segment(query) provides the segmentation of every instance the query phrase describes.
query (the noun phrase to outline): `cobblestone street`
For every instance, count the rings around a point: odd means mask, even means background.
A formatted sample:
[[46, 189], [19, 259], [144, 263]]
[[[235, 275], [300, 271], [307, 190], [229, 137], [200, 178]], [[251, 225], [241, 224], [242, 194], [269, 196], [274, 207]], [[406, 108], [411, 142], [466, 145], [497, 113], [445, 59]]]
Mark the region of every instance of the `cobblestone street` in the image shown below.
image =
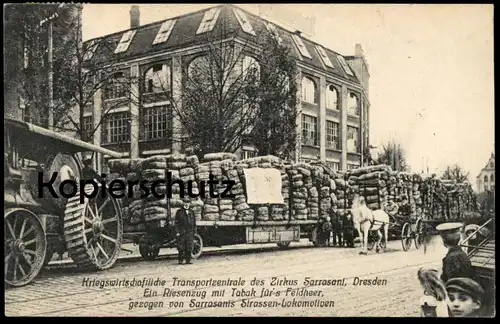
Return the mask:
[[[292, 248], [283, 251], [275, 250], [235, 255], [225, 254], [202, 257], [191, 266], [179, 265], [172, 258], [148, 262], [125, 262], [117, 264], [113, 269], [98, 273], [70, 273], [66, 270], [45, 271], [33, 284], [21, 288], [5, 290], [5, 307], [7, 316], [256, 316], [260, 315], [277, 316], [418, 316], [418, 301], [420, 289], [415, 273], [421, 265], [431, 265], [439, 268], [444, 251], [440, 248], [431, 248], [425, 256], [422, 249], [403, 252], [399, 241], [389, 242], [389, 248], [387, 254], [377, 254], [373, 251], [367, 256], [358, 255], [359, 249], [317, 248]], [[255, 278], [266, 281], [264, 285], [255, 287], [257, 294], [252, 297], [232, 296], [232, 287], [227, 286], [224, 295], [215, 296], [211, 293], [225, 287], [172, 287], [174, 277], [182, 279], [246, 280], [244, 290], [251, 290], [250, 281]], [[283, 292], [289, 288], [302, 288], [306, 277], [313, 279], [346, 279], [346, 286], [329, 286], [309, 287], [310, 291], [321, 290], [321, 297], [284, 297]], [[167, 281], [164, 287], [121, 287], [94, 287], [82, 285], [83, 281], [134, 279], [138, 280], [159, 278]], [[279, 301], [286, 300], [299, 302], [317, 300], [334, 302], [334, 307], [301, 307], [296, 304], [289, 307], [241, 307], [243, 299], [254, 301]], [[205, 293], [207, 297], [162, 297], [166, 287], [175, 290], [194, 290], [201, 294]], [[364, 279], [386, 279], [388, 284], [377, 286], [353, 286], [353, 277]], [[235, 307], [215, 307], [200, 303], [190, 305], [191, 298], [199, 302], [234, 301]], [[297, 285], [271, 286], [271, 277], [298, 281]], [[282, 296], [260, 297], [262, 287], [282, 292]], [[155, 292], [159, 294], [155, 297], [144, 296]], [[371, 302], [362, 303], [363, 299]]]

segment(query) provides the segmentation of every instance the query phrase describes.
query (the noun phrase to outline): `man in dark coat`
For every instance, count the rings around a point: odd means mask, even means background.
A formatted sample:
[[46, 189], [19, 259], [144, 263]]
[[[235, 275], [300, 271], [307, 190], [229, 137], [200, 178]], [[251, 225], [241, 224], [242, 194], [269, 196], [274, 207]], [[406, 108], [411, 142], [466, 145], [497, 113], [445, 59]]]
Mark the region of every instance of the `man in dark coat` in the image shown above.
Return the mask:
[[349, 213], [345, 215], [345, 219], [343, 223], [344, 240], [346, 247], [354, 248], [354, 225], [351, 214]]
[[444, 283], [453, 278], [474, 278], [474, 274], [470, 259], [469, 258], [459, 245], [461, 239], [461, 235], [460, 231], [462, 227], [462, 223], [445, 223], [437, 226], [436, 229], [441, 235], [444, 246], [448, 248], [448, 252], [443, 259], [443, 266], [441, 279]]
[[178, 257], [178, 261], [180, 265], [185, 260], [187, 264], [191, 264], [194, 236], [196, 232], [196, 218], [194, 212], [190, 208], [190, 202], [189, 198], [183, 198], [183, 208], [179, 209], [176, 213], [175, 218], [175, 227], [177, 239]]

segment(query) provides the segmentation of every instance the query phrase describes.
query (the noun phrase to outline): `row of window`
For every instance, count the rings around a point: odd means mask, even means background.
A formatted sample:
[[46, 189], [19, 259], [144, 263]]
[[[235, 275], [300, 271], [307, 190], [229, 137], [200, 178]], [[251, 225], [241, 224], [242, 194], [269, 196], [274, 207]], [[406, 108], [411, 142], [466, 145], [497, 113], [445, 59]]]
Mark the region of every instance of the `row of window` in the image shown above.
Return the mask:
[[[318, 104], [319, 94], [318, 88], [315, 83], [311, 78], [307, 77], [302, 77], [302, 101], [313, 104]], [[326, 100], [325, 104], [327, 109], [331, 109], [340, 110], [340, 106], [339, 93], [337, 89], [334, 85], [330, 84], [326, 86]], [[358, 97], [354, 92], [349, 92], [347, 100], [347, 111], [349, 115], [360, 116], [360, 102]]]
[[[172, 125], [172, 114], [171, 107], [167, 106], [146, 107], [142, 111], [140, 126], [141, 140], [153, 140], [166, 138], [171, 135]], [[130, 116], [129, 112], [107, 113], [102, 124], [102, 143], [118, 143], [130, 141]], [[302, 144], [307, 145], [318, 146], [319, 142], [317, 118], [303, 114], [302, 119]], [[332, 121], [327, 121], [326, 130], [326, 147], [330, 149], [342, 150], [342, 145], [340, 131], [340, 124]], [[360, 153], [358, 128], [348, 126], [347, 137], [347, 152]], [[93, 133], [92, 116], [87, 116], [84, 120], [85, 133], [89, 134]]]
[[[143, 93], [162, 93], [171, 94], [171, 68], [166, 64], [157, 64], [150, 67], [144, 74]], [[109, 80], [104, 89], [104, 95], [105, 99], [127, 98], [128, 94], [128, 85], [127, 80], [121, 72], [115, 74], [113, 78]], [[317, 105], [319, 96], [318, 89], [314, 81], [308, 77], [302, 78], [302, 101]], [[331, 84], [326, 86], [326, 108], [339, 110], [340, 106], [340, 102], [337, 88]], [[348, 114], [358, 116], [360, 115], [360, 102], [357, 95], [350, 91], [347, 100], [347, 110]], [[188, 74], [192, 77], [196, 77], [196, 72], [202, 70], [208, 62], [205, 62], [204, 55], [193, 60], [188, 67]], [[260, 70], [258, 62], [253, 57], [245, 56], [241, 64], [242, 73], [245, 74], [254, 68], [258, 74]]]
[[[172, 126], [172, 112], [171, 107], [167, 106], [146, 107], [142, 111], [140, 126], [140, 140], [150, 140], [163, 139], [171, 136]], [[131, 140], [130, 119], [130, 112], [122, 112], [110, 113], [105, 116], [102, 125], [102, 143], [106, 144], [128, 142]], [[87, 116], [84, 120], [85, 133], [89, 134], [93, 133], [92, 116]]]
[[[302, 132], [301, 141], [303, 145], [319, 146], [319, 135], [317, 117], [302, 114]], [[340, 132], [340, 124], [332, 121], [326, 121], [326, 148], [338, 150], [342, 150], [342, 144]], [[349, 126], [347, 128], [347, 151], [351, 153], [361, 153], [360, 140], [358, 128]]]

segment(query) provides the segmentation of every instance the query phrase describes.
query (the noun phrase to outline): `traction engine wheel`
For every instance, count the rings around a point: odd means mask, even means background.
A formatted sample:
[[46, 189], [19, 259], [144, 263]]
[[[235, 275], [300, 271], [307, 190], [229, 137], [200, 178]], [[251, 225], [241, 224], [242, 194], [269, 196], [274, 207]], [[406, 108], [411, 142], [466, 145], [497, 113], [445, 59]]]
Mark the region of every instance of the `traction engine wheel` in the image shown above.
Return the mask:
[[411, 234], [412, 236], [412, 231], [410, 223], [406, 222], [405, 222], [402, 229], [401, 236], [402, 246], [404, 251], [408, 251], [410, 249], [412, 240]]
[[8, 286], [19, 287], [29, 284], [39, 273], [43, 266], [47, 247], [47, 242], [44, 229], [38, 217], [30, 211], [19, 208], [13, 208], [5, 210], [4, 223], [4, 276], [5, 282]]
[[192, 255], [192, 259], [196, 260], [199, 256], [201, 256], [203, 248], [203, 241], [200, 235], [196, 233], [195, 235], [194, 233], [193, 244]]
[[[79, 186], [77, 189], [77, 195], [69, 199], [66, 207], [64, 219], [64, 237], [69, 255], [78, 266], [84, 269], [93, 270], [105, 270], [111, 268], [116, 261], [120, 253], [123, 234], [123, 224], [121, 212], [118, 202], [113, 198], [109, 196], [103, 197], [101, 191], [106, 190], [99, 185], [99, 193], [93, 198], [85, 198], [84, 203], [80, 204]], [[92, 185], [85, 186], [85, 191], [89, 196], [93, 189]]]

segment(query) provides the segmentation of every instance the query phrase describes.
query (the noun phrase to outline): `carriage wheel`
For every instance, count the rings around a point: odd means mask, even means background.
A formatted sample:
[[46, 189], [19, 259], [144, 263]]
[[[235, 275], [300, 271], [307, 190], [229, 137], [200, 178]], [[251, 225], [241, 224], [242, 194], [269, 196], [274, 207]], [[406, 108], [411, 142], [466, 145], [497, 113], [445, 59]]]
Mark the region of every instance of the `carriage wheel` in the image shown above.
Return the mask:
[[147, 243], [142, 243], [140, 244], [139, 245], [139, 251], [141, 255], [145, 260], [150, 261], [151, 261], [157, 258], [159, 254], [160, 249], [159, 245], [151, 245]]
[[419, 218], [416, 223], [415, 229], [416, 227], [415, 239], [414, 237], [415, 243], [415, 248], [417, 249], [421, 248], [420, 247], [423, 243], [424, 237], [423, 228], [423, 224], [422, 219]]
[[196, 259], [201, 256], [203, 248], [203, 241], [200, 235], [198, 234], [194, 234], [193, 245], [192, 255], [192, 259]]
[[286, 242], [277, 242], [277, 246], [281, 249], [285, 249], [289, 247], [291, 243], [290, 241]]
[[[78, 266], [85, 269], [100, 270], [110, 269], [116, 261], [121, 250], [121, 245], [123, 233], [123, 225], [121, 212], [118, 202], [110, 196], [103, 198], [100, 191], [95, 198], [86, 199], [82, 205], [78, 194], [74, 197], [69, 199], [66, 207], [64, 221], [64, 235], [69, 255]], [[92, 186], [88, 185], [85, 190], [90, 193], [87, 189], [92, 190]]]
[[404, 223], [401, 233], [401, 237], [402, 245], [404, 251], [408, 251], [409, 250], [411, 246], [412, 238], [411, 236], [412, 232], [410, 223], [406, 223], [408, 222]]
[[15, 208], [6, 210], [4, 218], [4, 279], [6, 284], [13, 287], [20, 287], [29, 284], [39, 273], [43, 266], [47, 247], [47, 242], [44, 229], [40, 221], [36, 215], [27, 210]]
[[373, 250], [374, 247], [376, 242], [370, 234], [369, 233], [367, 248], [369, 251]]

